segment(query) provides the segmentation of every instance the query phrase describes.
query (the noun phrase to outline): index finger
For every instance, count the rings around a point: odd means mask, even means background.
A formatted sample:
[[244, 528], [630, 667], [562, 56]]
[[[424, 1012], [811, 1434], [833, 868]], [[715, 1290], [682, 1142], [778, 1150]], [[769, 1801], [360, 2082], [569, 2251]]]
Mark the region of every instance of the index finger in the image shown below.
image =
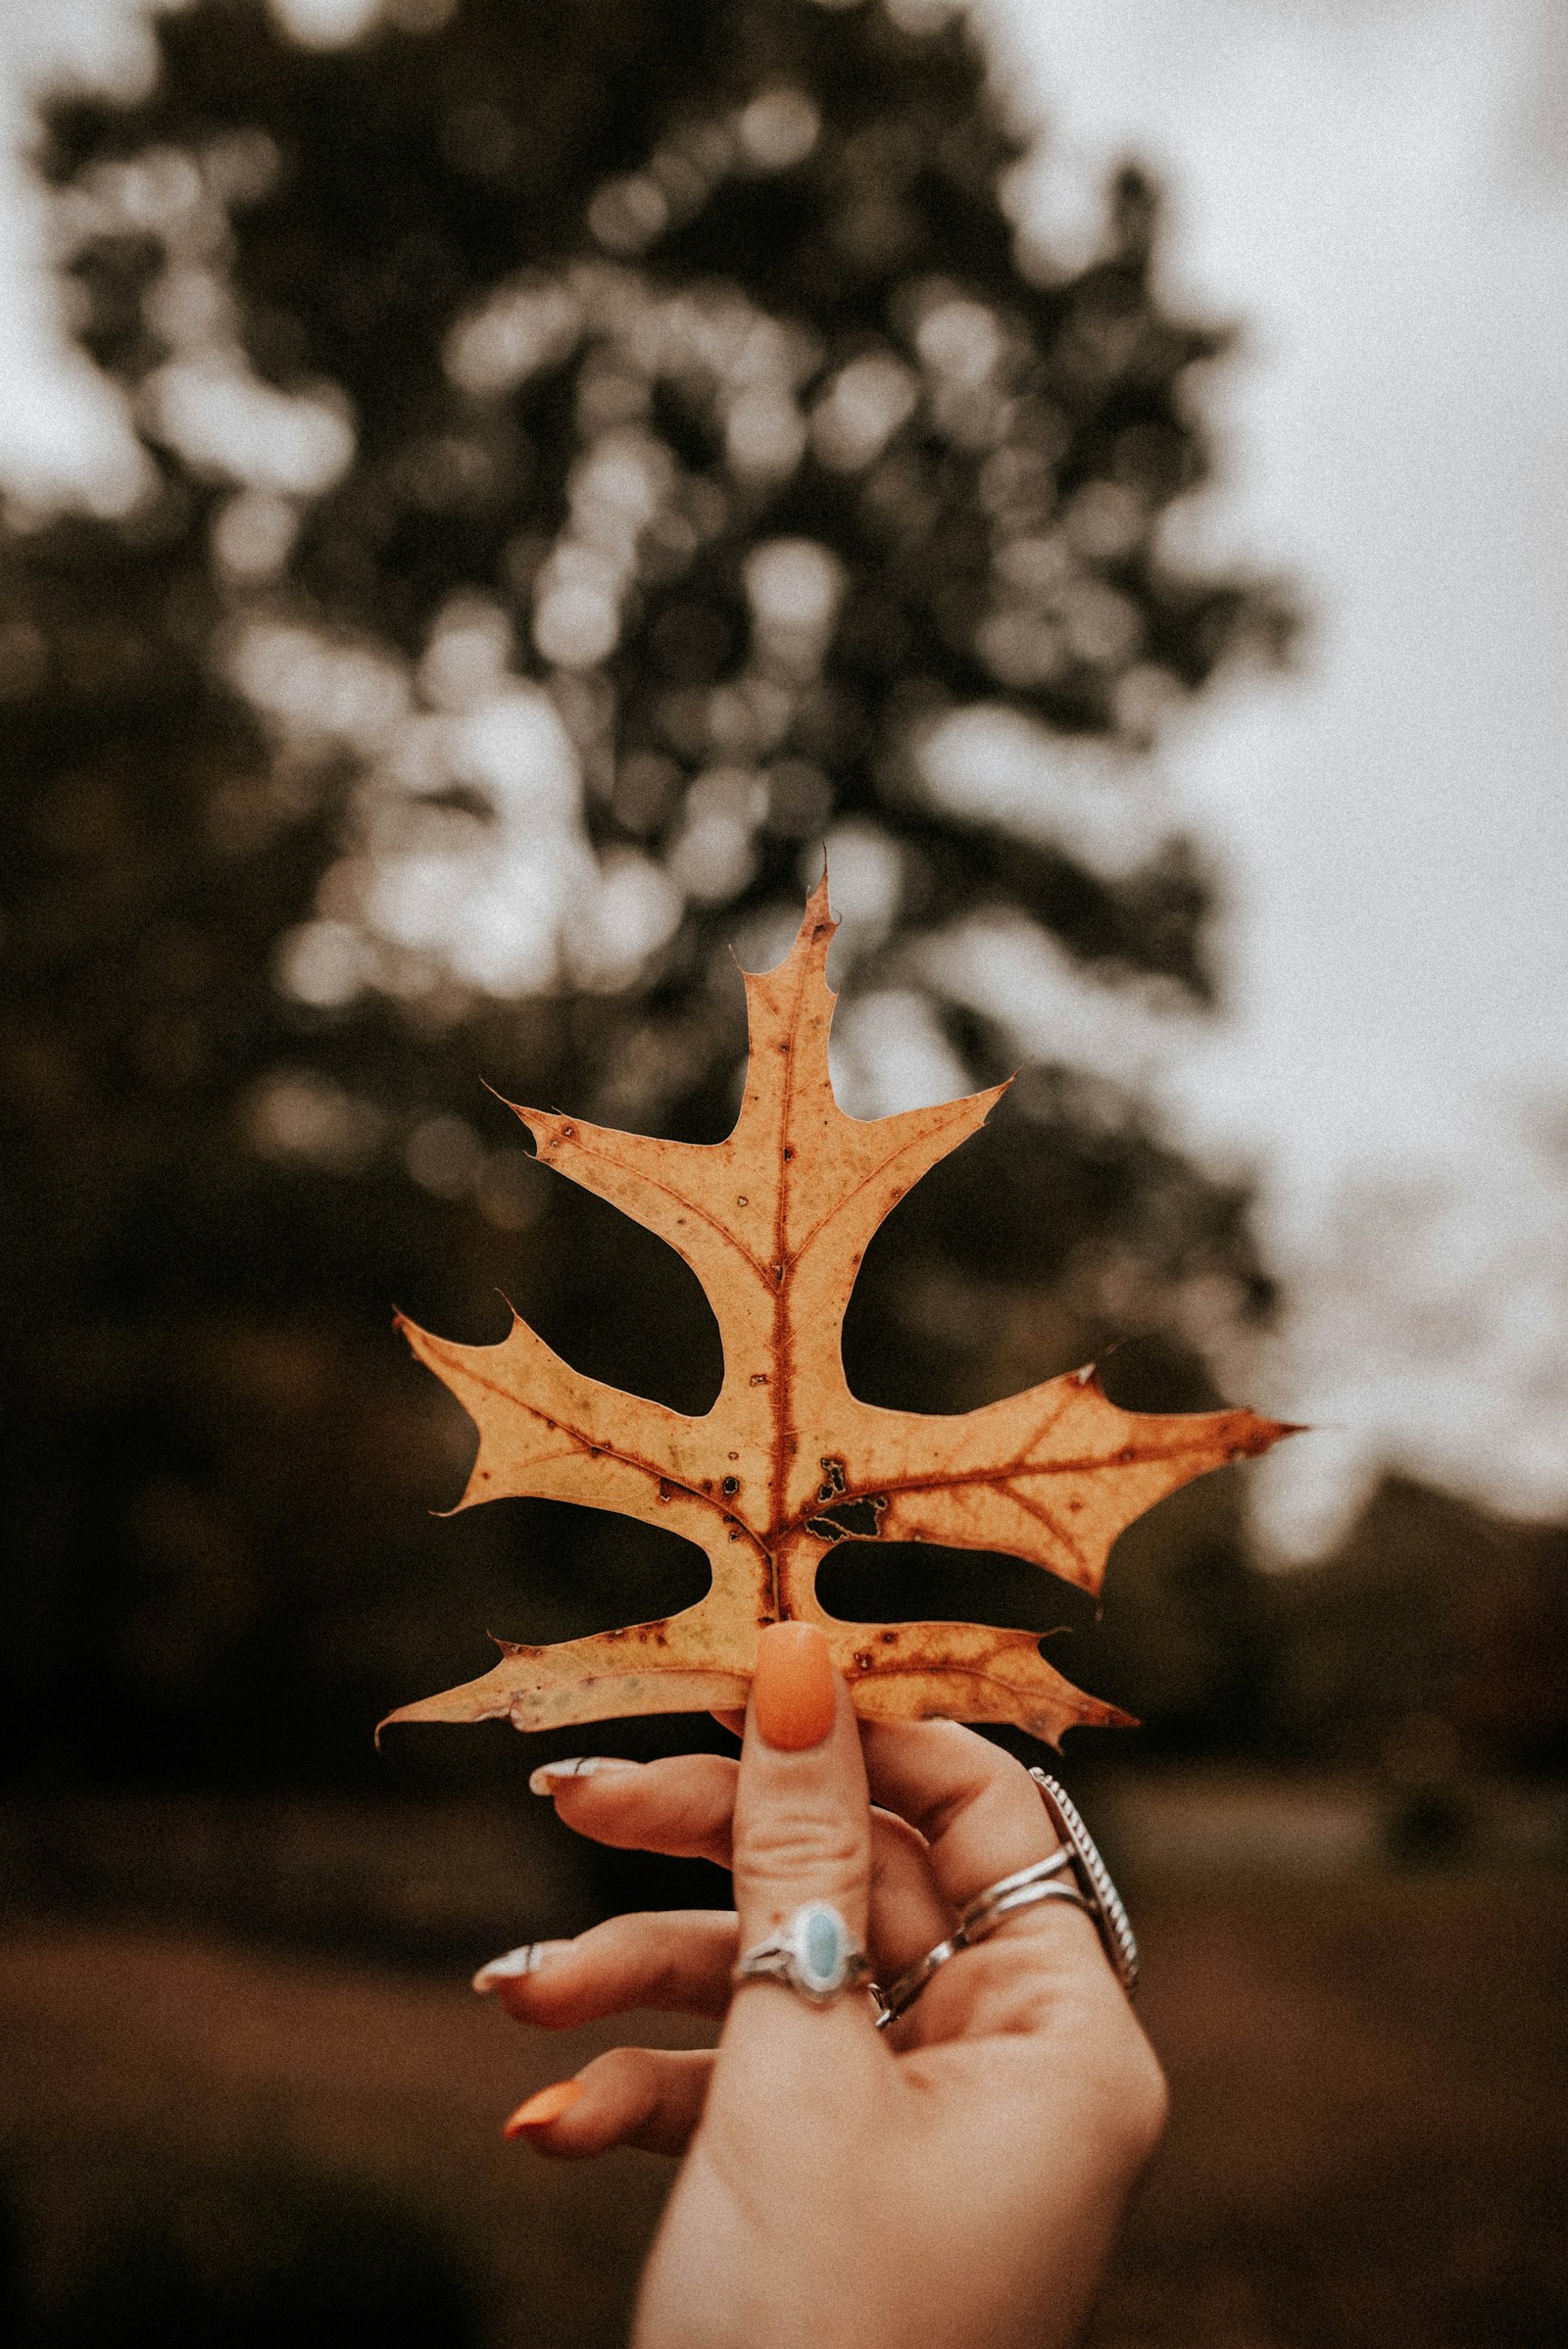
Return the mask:
[[868, 1781], [874, 1798], [906, 1819], [925, 1836], [934, 1873], [945, 1896], [959, 1912], [988, 1885], [1057, 1851], [1061, 1843], [1033, 1781], [1020, 1763], [977, 1734], [954, 1722], [899, 1723], [867, 1722], [860, 1729]]

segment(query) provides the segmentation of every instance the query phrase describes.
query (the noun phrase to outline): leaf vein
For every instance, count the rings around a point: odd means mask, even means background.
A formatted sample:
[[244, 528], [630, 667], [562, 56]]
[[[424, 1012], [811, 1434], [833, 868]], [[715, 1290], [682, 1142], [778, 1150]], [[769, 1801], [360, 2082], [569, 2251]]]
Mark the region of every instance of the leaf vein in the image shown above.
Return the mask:
[[758, 1277], [769, 1288], [773, 1286], [768, 1270], [753, 1253], [741, 1239], [718, 1218], [672, 1185], [665, 1184], [634, 1167], [608, 1150], [593, 1149], [583, 1143], [581, 1147], [584, 1156], [597, 1158], [686, 1210], [709, 1227], [740, 1255]]

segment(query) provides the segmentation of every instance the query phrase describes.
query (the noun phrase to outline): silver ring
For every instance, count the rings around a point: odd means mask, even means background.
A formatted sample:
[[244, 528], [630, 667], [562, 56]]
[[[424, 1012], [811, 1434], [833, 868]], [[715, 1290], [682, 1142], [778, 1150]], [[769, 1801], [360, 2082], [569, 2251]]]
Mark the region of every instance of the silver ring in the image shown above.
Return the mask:
[[876, 2017], [876, 2029], [885, 2029], [902, 2016], [914, 2001], [934, 1974], [965, 1945], [960, 1933], [937, 1944], [896, 1979], [886, 1990], [879, 1993], [879, 2011]]
[[980, 1891], [959, 1915], [959, 1932], [968, 1943], [983, 1937], [1012, 1905], [1030, 1905], [1030, 1902], [1015, 1903], [1014, 1895], [1026, 1892], [1037, 1884], [1056, 1877], [1071, 1866], [1071, 1852], [1064, 1846], [1047, 1858], [1002, 1879]]
[[1137, 1941], [1124, 1906], [1092, 1835], [1064, 1787], [1040, 1767], [1030, 1768], [1029, 1776], [1035, 1781], [1048, 1813], [1069, 1851], [1086, 1897], [1086, 1903], [1110, 1963], [1128, 1999], [1136, 1994], [1140, 1961]]
[[735, 1987], [752, 1981], [777, 1981], [812, 2005], [825, 2006], [844, 1990], [861, 1987], [870, 1981], [871, 1968], [864, 1952], [854, 1946], [847, 1923], [833, 1904], [815, 1900], [798, 1908], [779, 1932], [741, 1955], [732, 1969], [731, 1982]]
[[1052, 1882], [1023, 1887], [988, 1905], [983, 1914], [963, 1934], [964, 1947], [974, 1947], [990, 1936], [1006, 1917], [1031, 1906], [1048, 1900], [1065, 1902], [1089, 1914], [1089, 1905], [1078, 1884]]
[[[955, 1933], [902, 1973], [882, 1995], [876, 2028], [885, 2029], [906, 2012], [937, 1971], [956, 1955], [989, 1937], [1005, 1917], [1048, 1900], [1067, 1901], [1089, 1915], [1126, 1996], [1135, 1995], [1139, 1967], [1138, 1946], [1128, 1916], [1092, 1835], [1062, 1786], [1037, 1766], [1028, 1772], [1062, 1841], [1058, 1851], [983, 1888], [962, 1910]], [[1077, 1881], [1071, 1884], [1056, 1881], [1070, 1869]]]
[[1032, 1880], [1021, 1884], [1009, 1879], [1015, 1887], [996, 1898], [983, 1894], [969, 1908], [979, 1912], [970, 1923], [960, 1923], [954, 1935], [935, 1946], [880, 1994], [880, 2010], [876, 2018], [877, 2029], [885, 2029], [907, 2010], [939, 1968], [959, 1952], [978, 1945], [994, 1932], [1006, 1916], [1046, 1901], [1065, 1902], [1087, 1913], [1088, 1904], [1077, 1885], [1043, 1880], [1040, 1871], [1019, 1872]]

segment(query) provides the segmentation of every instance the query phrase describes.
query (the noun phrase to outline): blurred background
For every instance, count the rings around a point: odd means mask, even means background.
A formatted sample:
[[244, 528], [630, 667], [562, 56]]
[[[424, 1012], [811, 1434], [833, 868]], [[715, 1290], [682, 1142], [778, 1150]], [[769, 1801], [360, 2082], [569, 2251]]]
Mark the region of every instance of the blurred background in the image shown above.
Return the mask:
[[[1318, 1431], [1171, 1498], [1119, 1543], [1102, 1616], [1013, 1560], [865, 1544], [829, 1562], [826, 1603], [862, 1616], [962, 1615], [1057, 1633], [1054, 1659], [1145, 1726], [1075, 1742], [1063, 1765], [1131, 1898], [1177, 2115], [1093, 2327], [1096, 2349], [1532, 2348], [1568, 2340], [1563, 1996], [1568, 1834], [1568, 810], [1562, 801], [1568, 37], [1552, 0], [12, 0], [0, 23], [0, 720], [8, 812], [0, 936], [8, 1519], [0, 1861], [0, 2307], [21, 2341], [615, 2343], [666, 2173], [644, 2156], [558, 2172], [498, 2141], [504, 2112], [613, 2034], [534, 2045], [469, 1997], [466, 1974], [500, 1948], [631, 1905], [724, 1900], [714, 1872], [577, 1848], [524, 1789], [549, 1745], [498, 1728], [369, 1737], [381, 1713], [486, 1668], [486, 1632], [538, 1641], [641, 1619], [701, 1593], [698, 1553], [627, 1520], [517, 1500], [443, 1521], [471, 1454], [467, 1420], [392, 1336], [393, 1306], [455, 1338], [500, 1337], [507, 1296], [575, 1364], [692, 1411], [717, 1392], [717, 1331], [692, 1277], [656, 1240], [536, 1168], [500, 1095], [699, 1141], [728, 1129], [745, 1049], [739, 978], [783, 952], [826, 842], [836, 907], [840, 1098], [867, 1116], [1023, 1072], [992, 1125], [897, 1210], [868, 1255], [846, 1334], [857, 1391], [886, 1404], [960, 1410], [1097, 1356], [1129, 1406], [1252, 1402]], [[595, 1740], [639, 1755], [723, 1739], [708, 1723], [619, 1723]]]

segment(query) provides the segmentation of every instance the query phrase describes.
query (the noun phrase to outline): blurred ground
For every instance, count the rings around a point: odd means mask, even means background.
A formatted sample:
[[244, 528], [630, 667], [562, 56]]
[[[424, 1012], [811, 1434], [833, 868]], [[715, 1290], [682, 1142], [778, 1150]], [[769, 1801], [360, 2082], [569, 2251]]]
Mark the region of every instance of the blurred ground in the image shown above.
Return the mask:
[[1139, 1905], [1148, 1962], [1142, 2012], [1171, 2075], [1174, 2120], [1090, 2336], [1097, 2349], [1544, 2349], [1568, 2337], [1568, 2251], [1560, 2199], [1568, 2128], [1562, 1989], [1568, 1888], [1561, 1878], [1479, 1874], [1465, 1877], [1357, 1878], [1167, 1891]]
[[[258, 2270], [286, 2268], [278, 2325], [297, 2340], [416, 2337], [411, 2292], [427, 2291], [423, 2335], [504, 2349], [606, 2349], [622, 2338], [636, 2268], [669, 2174], [647, 2156], [560, 2169], [500, 2141], [498, 2124], [518, 2096], [582, 2063], [612, 2031], [531, 2038], [469, 1995], [458, 1964], [402, 1969], [342, 1957], [278, 1954], [207, 1927], [108, 1924], [99, 1916], [14, 1921], [0, 1950], [1, 2163], [20, 2225], [25, 2301], [72, 2344], [238, 2337], [220, 2318], [231, 2272], [255, 2304]], [[1159, 1809], [1122, 1804], [1121, 1835], [1147, 1958], [1142, 2012], [1172, 2076], [1175, 2118], [1089, 2338], [1100, 2349], [1544, 2349], [1568, 2337], [1568, 2238], [1560, 2221], [1568, 2112], [1564, 1989], [1568, 1878], [1546, 1863], [1393, 1872], [1345, 1836], [1345, 1792], [1314, 1797], [1319, 1832], [1278, 1844], [1269, 1870], [1236, 1828], [1248, 1805], [1233, 1788], [1228, 1842], [1216, 1781], [1205, 1805], [1192, 1786]], [[302, 2209], [359, 2244], [368, 2277], [356, 2311], [315, 2332], [311, 2247], [299, 2248]], [[394, 2281], [402, 2310], [372, 2306], [391, 2245], [416, 2281]], [[685, 2027], [644, 2018], [637, 2032], [678, 2044]]]

